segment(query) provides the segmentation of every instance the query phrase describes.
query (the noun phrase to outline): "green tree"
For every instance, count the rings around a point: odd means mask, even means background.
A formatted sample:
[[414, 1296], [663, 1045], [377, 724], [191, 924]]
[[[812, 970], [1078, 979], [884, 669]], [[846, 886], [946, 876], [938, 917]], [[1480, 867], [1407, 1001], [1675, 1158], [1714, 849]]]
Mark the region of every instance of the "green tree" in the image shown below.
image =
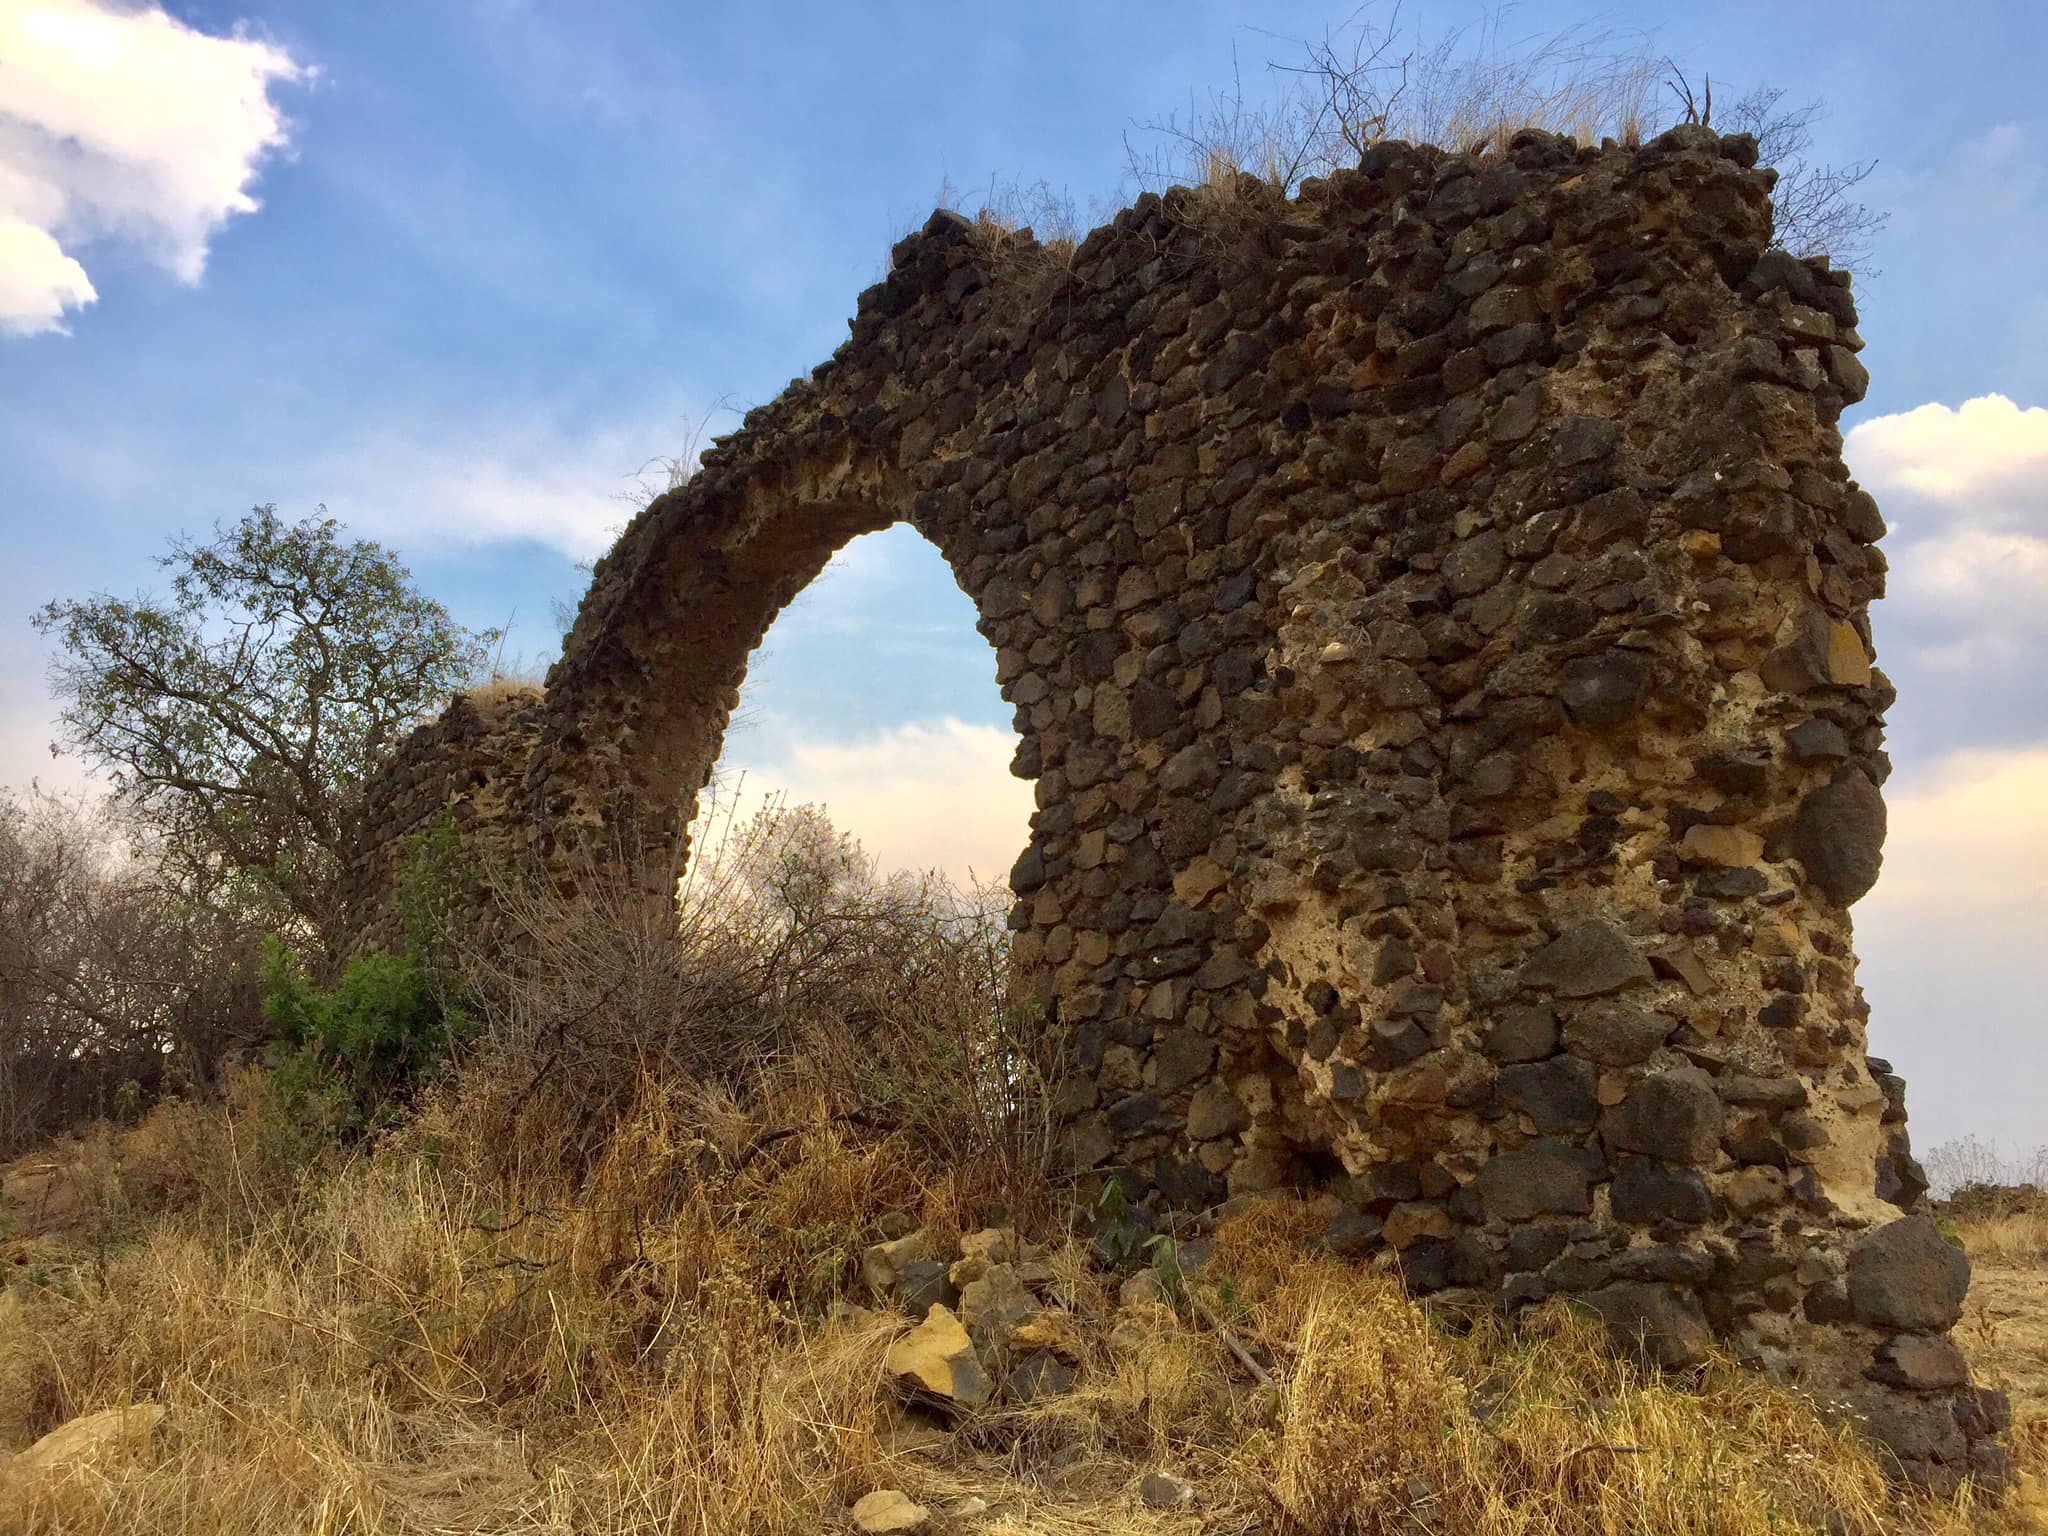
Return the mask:
[[481, 668], [494, 635], [471, 633], [417, 588], [392, 552], [371, 541], [346, 541], [325, 508], [293, 524], [263, 505], [203, 543], [179, 537], [158, 562], [172, 573], [169, 595], [53, 601], [35, 616], [36, 627], [60, 643], [50, 671], [66, 741], [94, 767], [111, 773], [116, 796], [154, 835], [155, 853], [197, 890], [320, 933], [329, 922], [354, 836], [350, 795], [409, 727]]

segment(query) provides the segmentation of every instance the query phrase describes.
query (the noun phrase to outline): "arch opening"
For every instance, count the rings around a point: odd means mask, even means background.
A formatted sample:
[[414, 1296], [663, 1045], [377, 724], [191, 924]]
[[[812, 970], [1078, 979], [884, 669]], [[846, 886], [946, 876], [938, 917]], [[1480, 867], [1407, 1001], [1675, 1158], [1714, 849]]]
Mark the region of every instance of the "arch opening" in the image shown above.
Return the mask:
[[734, 712], [691, 823], [699, 839], [740, 824], [766, 805], [820, 806], [836, 831], [853, 836], [882, 872], [938, 873], [958, 889], [980, 888], [1003, 878], [1029, 840], [1032, 787], [1012, 772], [1020, 737], [994, 681], [995, 655], [975, 631], [977, 613], [937, 548], [906, 522], [852, 536], [771, 621], [747, 660]]

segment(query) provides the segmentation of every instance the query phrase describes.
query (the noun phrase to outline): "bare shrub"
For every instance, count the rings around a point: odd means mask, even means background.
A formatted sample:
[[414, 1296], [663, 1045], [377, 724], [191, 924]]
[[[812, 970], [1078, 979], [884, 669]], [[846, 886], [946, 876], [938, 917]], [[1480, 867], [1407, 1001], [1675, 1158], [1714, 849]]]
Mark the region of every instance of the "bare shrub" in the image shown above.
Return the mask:
[[197, 1086], [208, 1079], [225, 1053], [265, 1038], [253, 981], [256, 932], [239, 918], [192, 899], [131, 848], [130, 832], [106, 806], [32, 791], [24, 796], [0, 794], [0, 1155], [103, 1114], [135, 1114], [166, 1089]]
[[1817, 102], [1787, 106], [1784, 88], [1758, 87], [1743, 95], [1715, 126], [1729, 133], [1748, 133], [1758, 141], [1760, 163], [1777, 168], [1779, 175], [1773, 194], [1776, 244], [1801, 258], [1826, 257], [1838, 265], [1853, 266], [1874, 277], [1864, 265], [1890, 216], [1857, 200], [1852, 194], [1876, 169], [1874, 159], [1835, 165], [1811, 160], [1814, 127], [1825, 117], [1825, 107]]
[[1938, 1144], [1921, 1157], [1931, 1192], [1938, 1199], [1951, 1199], [1968, 1189], [2032, 1186], [2048, 1188], [2048, 1147], [2037, 1147], [2027, 1152], [2004, 1150], [1997, 1141], [1971, 1134]]
[[962, 894], [938, 877], [882, 876], [865, 853], [814, 808], [776, 805], [744, 821], [714, 810], [697, 858], [684, 873], [666, 852], [619, 848], [584, 855], [572, 877], [559, 884], [500, 869], [490, 879], [502, 929], [461, 959], [485, 1024], [479, 1048], [463, 1076], [470, 1137], [517, 1183], [549, 1170], [593, 1171], [629, 1110], [656, 1097], [686, 1093], [707, 1170], [752, 1155], [728, 1130], [756, 1137], [761, 1105], [797, 1104], [775, 1136], [827, 1121], [905, 1140], [934, 1169], [953, 1162], [1006, 1186], [1041, 1183], [1052, 1140], [1045, 1062], [1033, 1013], [1013, 999], [1003, 912], [993, 892]]

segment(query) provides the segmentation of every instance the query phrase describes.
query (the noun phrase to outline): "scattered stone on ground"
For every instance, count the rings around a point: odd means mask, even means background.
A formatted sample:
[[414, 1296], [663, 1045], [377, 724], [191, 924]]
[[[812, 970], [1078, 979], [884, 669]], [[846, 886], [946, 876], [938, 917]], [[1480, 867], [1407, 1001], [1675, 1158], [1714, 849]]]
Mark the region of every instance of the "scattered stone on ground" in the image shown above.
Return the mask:
[[989, 1384], [971, 1338], [957, 1316], [945, 1306], [933, 1304], [924, 1322], [894, 1342], [886, 1353], [885, 1366], [893, 1377], [913, 1383], [929, 1395], [962, 1407], [980, 1407], [989, 1400]]
[[923, 1528], [930, 1520], [930, 1511], [897, 1489], [883, 1489], [868, 1493], [856, 1502], [852, 1509], [852, 1518], [857, 1529], [866, 1533], [883, 1533], [913, 1531]]
[[98, 1463], [111, 1458], [136, 1456], [146, 1451], [166, 1411], [160, 1404], [144, 1402], [102, 1410], [77, 1417], [55, 1428], [7, 1463], [13, 1472], [53, 1472], [76, 1466]]

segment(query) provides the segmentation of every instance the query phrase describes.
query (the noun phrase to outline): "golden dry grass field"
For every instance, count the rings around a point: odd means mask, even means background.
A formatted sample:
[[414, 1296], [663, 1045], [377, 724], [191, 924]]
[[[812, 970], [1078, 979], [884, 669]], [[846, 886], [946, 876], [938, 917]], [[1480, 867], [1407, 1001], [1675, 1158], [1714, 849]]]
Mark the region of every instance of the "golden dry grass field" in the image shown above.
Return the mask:
[[[5, 1170], [12, 1233], [0, 1245], [0, 1530], [11, 1536], [531, 1533], [792, 1533], [849, 1530], [855, 1500], [891, 1488], [931, 1512], [926, 1531], [1048, 1536], [1101, 1532], [1301, 1532], [1343, 1536], [1769, 1536], [1907, 1531], [1984, 1536], [2036, 1529], [2048, 1481], [2048, 1208], [1956, 1221], [1977, 1273], [1962, 1337], [1979, 1373], [2013, 1393], [2022, 1485], [2000, 1508], [1901, 1496], [1868, 1453], [1796, 1398], [1726, 1366], [1689, 1385], [1646, 1378], [1615, 1358], [1581, 1318], [1550, 1310], [1513, 1333], [1489, 1322], [1459, 1331], [1410, 1302], [1390, 1276], [1310, 1253], [1304, 1207], [1273, 1204], [1225, 1222], [1208, 1261], [1164, 1300], [1119, 1296], [1121, 1276], [1054, 1231], [1040, 1249], [1048, 1313], [1060, 1313], [1072, 1390], [946, 1422], [902, 1401], [882, 1362], [911, 1319], [866, 1306], [858, 1261], [890, 1218], [954, 1237], [988, 1218], [987, 1197], [947, 1170], [918, 1166], [888, 1139], [859, 1140], [791, 1092], [755, 1108], [648, 1093], [580, 1188], [481, 1172], [464, 1141], [465, 1105], [452, 1096], [365, 1153], [310, 1158], [253, 1072], [225, 1108], [161, 1107], [138, 1127], [75, 1139]], [[140, 1403], [161, 1406], [162, 1421], [51, 1467], [18, 1453], [77, 1416]], [[1140, 1489], [1155, 1471], [1185, 1481], [1193, 1498], [1151, 1508]]]

